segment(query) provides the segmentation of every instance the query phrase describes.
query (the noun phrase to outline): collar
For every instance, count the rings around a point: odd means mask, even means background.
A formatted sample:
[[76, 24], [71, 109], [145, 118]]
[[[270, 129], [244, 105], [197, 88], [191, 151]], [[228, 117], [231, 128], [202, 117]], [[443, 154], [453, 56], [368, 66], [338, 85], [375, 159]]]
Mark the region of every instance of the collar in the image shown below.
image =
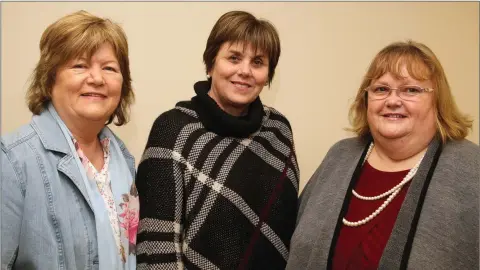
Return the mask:
[[199, 81], [194, 84], [194, 89], [197, 95], [191, 99], [193, 105], [198, 114], [200, 120], [207, 130], [211, 131], [221, 136], [228, 137], [238, 137], [242, 138], [247, 137], [257, 131], [261, 126], [264, 114], [263, 105], [259, 97], [256, 98], [249, 106], [247, 115], [238, 117], [229, 114], [222, 110], [218, 105], [208, 94], [211, 87], [211, 81]]
[[[71, 154], [70, 151], [69, 145], [66, 138], [61, 134], [63, 134], [61, 129], [52, 115], [47, 108], [53, 104], [49, 103], [43, 111], [38, 115], [33, 115], [31, 125], [38, 135], [39, 138], [45, 149], [52, 151], [59, 152], [65, 154]], [[133, 156], [127, 150], [125, 145], [106, 125], [101, 131], [99, 135], [100, 135], [101, 140], [108, 136], [111, 141], [113, 138], [118, 144], [121, 150], [125, 157], [129, 159], [134, 160]], [[111, 138], [108, 134], [112, 134]]]

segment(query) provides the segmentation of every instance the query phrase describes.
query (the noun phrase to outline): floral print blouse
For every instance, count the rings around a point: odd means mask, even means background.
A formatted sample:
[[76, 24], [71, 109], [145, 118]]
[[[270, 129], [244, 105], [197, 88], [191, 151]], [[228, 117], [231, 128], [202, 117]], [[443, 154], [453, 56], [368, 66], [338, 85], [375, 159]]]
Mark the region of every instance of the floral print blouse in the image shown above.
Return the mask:
[[[104, 164], [102, 169], [98, 171], [85, 155], [77, 141], [73, 137], [73, 142], [82, 164], [86, 171], [88, 179], [95, 182], [99, 192], [104, 200], [110, 222], [120, 257], [125, 264], [126, 258], [130, 253], [135, 253], [136, 238], [139, 218], [139, 206], [138, 193], [133, 182], [129, 193], [122, 194], [122, 202], [116, 205], [113, 192], [112, 193], [110, 174], [108, 169], [110, 160], [110, 140], [108, 137], [101, 140], [104, 156]], [[124, 247], [124, 243], [128, 243], [129, 247]], [[125, 250], [129, 250], [129, 254], [126, 254]]]

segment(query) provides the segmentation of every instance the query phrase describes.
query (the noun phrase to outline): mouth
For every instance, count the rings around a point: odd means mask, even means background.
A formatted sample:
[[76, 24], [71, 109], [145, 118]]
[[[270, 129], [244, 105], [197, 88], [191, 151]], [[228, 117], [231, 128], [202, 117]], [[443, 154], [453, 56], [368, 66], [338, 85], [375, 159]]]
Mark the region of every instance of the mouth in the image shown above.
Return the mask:
[[107, 96], [99, 93], [83, 93], [85, 94], [81, 94], [81, 96], [86, 97], [96, 98], [100, 98], [102, 99], [107, 98]]
[[396, 113], [386, 113], [388, 114], [383, 114], [382, 116], [388, 119], [395, 120], [400, 119], [407, 118], [407, 116], [402, 114]]
[[232, 85], [233, 84], [237, 87], [241, 89], [247, 89], [251, 87], [251, 84], [245, 83], [247, 82], [237, 81], [231, 81]]

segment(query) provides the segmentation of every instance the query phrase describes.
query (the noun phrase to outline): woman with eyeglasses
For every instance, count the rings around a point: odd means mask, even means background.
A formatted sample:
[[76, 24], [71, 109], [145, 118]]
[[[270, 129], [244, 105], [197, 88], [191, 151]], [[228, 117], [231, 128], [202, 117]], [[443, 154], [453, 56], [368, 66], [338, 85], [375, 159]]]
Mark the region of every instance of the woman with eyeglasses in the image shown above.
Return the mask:
[[351, 129], [358, 136], [340, 141], [331, 148], [301, 195], [296, 229], [292, 238], [290, 254], [287, 269], [479, 269], [479, 202], [480, 154], [479, 147], [465, 138], [473, 122], [458, 110], [453, 98], [442, 66], [432, 51], [426, 45], [410, 41], [393, 43], [380, 51], [369, 67], [350, 110]]

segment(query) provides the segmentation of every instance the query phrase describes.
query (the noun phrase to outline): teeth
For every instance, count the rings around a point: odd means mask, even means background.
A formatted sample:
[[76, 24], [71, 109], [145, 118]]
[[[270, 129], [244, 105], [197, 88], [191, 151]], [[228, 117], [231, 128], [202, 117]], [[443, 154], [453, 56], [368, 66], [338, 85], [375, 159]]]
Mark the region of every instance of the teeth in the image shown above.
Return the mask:
[[233, 83], [236, 85], [245, 86], [249, 86], [249, 85], [245, 83], [235, 82]]
[[234, 83], [235, 85], [243, 88], [248, 88], [249, 86], [244, 84], [238, 83]]

